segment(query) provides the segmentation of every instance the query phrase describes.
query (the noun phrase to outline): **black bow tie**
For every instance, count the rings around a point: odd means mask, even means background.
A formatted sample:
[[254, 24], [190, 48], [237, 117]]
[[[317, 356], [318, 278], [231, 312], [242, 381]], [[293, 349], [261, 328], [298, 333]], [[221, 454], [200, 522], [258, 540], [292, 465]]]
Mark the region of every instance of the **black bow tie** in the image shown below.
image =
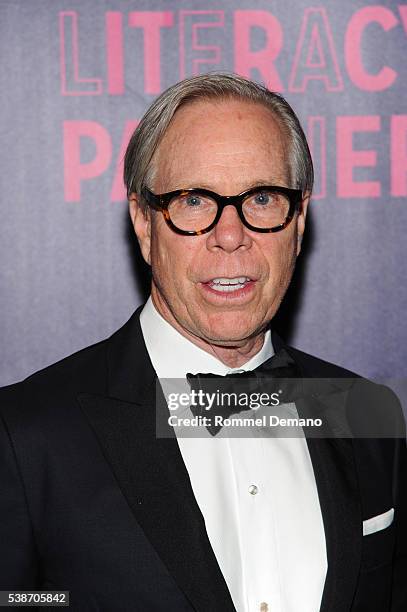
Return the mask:
[[300, 382], [295, 381], [291, 382], [285, 379], [300, 378], [300, 373], [298, 367], [293, 359], [283, 347], [278, 352], [255, 369], [250, 371], [230, 373], [224, 376], [211, 373], [201, 373], [195, 374], [187, 373], [186, 377], [192, 391], [198, 393], [202, 391], [201, 397], [202, 401], [198, 404], [191, 404], [190, 409], [194, 416], [210, 416], [211, 423], [205, 427], [213, 437], [218, 433], [222, 426], [214, 423], [214, 417], [218, 415], [228, 419], [232, 415], [246, 410], [250, 410], [250, 406], [244, 405], [230, 401], [227, 405], [223, 402], [213, 404], [209, 414], [207, 408], [209, 404], [204, 401], [209, 395], [215, 398], [215, 394], [221, 392], [225, 395], [243, 393], [247, 396], [253, 393], [278, 393], [281, 397], [281, 401], [285, 403], [292, 401], [300, 395], [299, 386]]

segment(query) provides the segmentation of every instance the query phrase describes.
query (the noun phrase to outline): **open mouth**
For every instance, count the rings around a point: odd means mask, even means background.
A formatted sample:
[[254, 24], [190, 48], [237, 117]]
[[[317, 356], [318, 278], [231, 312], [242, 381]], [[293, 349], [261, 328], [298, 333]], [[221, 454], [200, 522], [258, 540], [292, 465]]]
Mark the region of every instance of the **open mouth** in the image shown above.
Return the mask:
[[245, 288], [248, 284], [252, 282], [251, 278], [244, 276], [231, 278], [221, 277], [212, 279], [205, 284], [211, 288], [211, 289], [220, 293], [226, 293], [240, 290]]

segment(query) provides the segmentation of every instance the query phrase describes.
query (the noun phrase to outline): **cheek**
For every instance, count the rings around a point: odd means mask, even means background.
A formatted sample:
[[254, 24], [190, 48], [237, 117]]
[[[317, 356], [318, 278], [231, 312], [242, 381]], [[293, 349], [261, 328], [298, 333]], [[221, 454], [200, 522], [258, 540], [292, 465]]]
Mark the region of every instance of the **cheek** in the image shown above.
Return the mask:
[[189, 280], [189, 271], [195, 259], [196, 254], [188, 237], [179, 236], [166, 227], [163, 227], [161, 223], [157, 223], [157, 226], [153, 232], [151, 244], [151, 261], [153, 273], [156, 283], [163, 290], [167, 293], [178, 294], [184, 293], [190, 284]]
[[[170, 281], [172, 273], [172, 268], [171, 263], [173, 263], [175, 258], [171, 258], [167, 255], [170, 244], [170, 237], [165, 226], [165, 222], [161, 214], [154, 213], [152, 221], [151, 242], [151, 264], [153, 276], [157, 284], [162, 285], [165, 280]], [[172, 281], [168, 284], [172, 285]]]
[[294, 268], [296, 257], [296, 245], [293, 236], [283, 236], [276, 236], [275, 247], [268, 257], [269, 272], [268, 289], [267, 293], [278, 293], [286, 289], [291, 279]]
[[168, 254], [168, 245], [162, 240], [156, 239], [152, 241], [151, 256], [151, 262], [153, 277], [157, 285], [167, 290], [174, 288], [177, 275], [177, 270], [179, 266], [179, 257], [174, 252], [170, 257]]

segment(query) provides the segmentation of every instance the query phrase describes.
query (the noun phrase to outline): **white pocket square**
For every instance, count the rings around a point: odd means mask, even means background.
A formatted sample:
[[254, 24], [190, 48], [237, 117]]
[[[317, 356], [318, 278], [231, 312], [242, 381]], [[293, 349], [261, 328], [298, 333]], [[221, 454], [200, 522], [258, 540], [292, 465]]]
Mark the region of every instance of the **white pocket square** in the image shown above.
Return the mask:
[[394, 508], [392, 508], [387, 511], [379, 515], [375, 516], [363, 521], [363, 536], [372, 534], [379, 531], [384, 529], [391, 525], [393, 521], [394, 517]]

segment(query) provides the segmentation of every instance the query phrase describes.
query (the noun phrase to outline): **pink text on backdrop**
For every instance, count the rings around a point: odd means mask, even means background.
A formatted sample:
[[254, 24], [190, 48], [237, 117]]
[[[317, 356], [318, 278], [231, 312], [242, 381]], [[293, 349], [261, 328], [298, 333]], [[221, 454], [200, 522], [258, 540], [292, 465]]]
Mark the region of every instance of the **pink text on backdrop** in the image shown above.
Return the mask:
[[[205, 71], [200, 69], [203, 65], [207, 71], [211, 65], [215, 68], [221, 64], [222, 53], [220, 44], [203, 44], [200, 39], [200, 34], [204, 31], [211, 31], [211, 28], [224, 28], [224, 11], [196, 10], [181, 10], [179, 16], [179, 71], [180, 79], [184, 78], [188, 75], [195, 75]], [[222, 35], [221, 41], [225, 40]]]
[[305, 11], [289, 81], [289, 91], [298, 92], [304, 92], [310, 80], [319, 80], [323, 81], [326, 91], [339, 91], [343, 89], [343, 83], [331, 30], [326, 11], [319, 8], [309, 8]]
[[[336, 195], [340, 198], [376, 198], [382, 195], [383, 189], [376, 168], [378, 161], [377, 151], [372, 148], [359, 149], [355, 147], [354, 138], [356, 134], [376, 134], [382, 130], [381, 116], [337, 116], [336, 121], [336, 143], [327, 143], [326, 118], [320, 116], [308, 117], [306, 127], [317, 169], [316, 200], [326, 196], [327, 170], [326, 153], [329, 148], [336, 152], [336, 170], [332, 169], [337, 187]], [[137, 125], [137, 121], [127, 121], [124, 127], [119, 151], [113, 152], [112, 140], [109, 130], [98, 122], [73, 120], [64, 122], [64, 192], [66, 202], [81, 202], [82, 186], [108, 172], [114, 172], [109, 198], [114, 202], [122, 201], [126, 198], [122, 180], [124, 151], [131, 134]], [[390, 173], [390, 195], [396, 197], [407, 196], [407, 115], [396, 115], [391, 117], [389, 141]], [[93, 142], [95, 154], [92, 160], [85, 162], [81, 161], [81, 151], [84, 139], [89, 139]], [[357, 168], [368, 169], [371, 180], [357, 180], [354, 175]], [[383, 159], [380, 165], [385, 168]]]
[[355, 150], [353, 144], [353, 137], [356, 132], [378, 132], [380, 129], [380, 116], [338, 116], [337, 121], [337, 193], [338, 197], [345, 198], [357, 197], [364, 198], [375, 198], [381, 196], [381, 186], [379, 181], [357, 181], [354, 179], [353, 172], [355, 168], [377, 167], [377, 153], [373, 150]]
[[[88, 72], [86, 53], [81, 53], [79, 19], [76, 11], [64, 11], [59, 14], [61, 93], [67, 96], [98, 95], [123, 95], [125, 91], [126, 71], [133, 72], [134, 66], [125, 64], [123, 48], [126, 36], [143, 36], [144, 92], [154, 95], [161, 93], [163, 60], [162, 35], [163, 29], [173, 29], [179, 36], [179, 74], [172, 75], [172, 81], [200, 72], [222, 68], [223, 47], [229, 44], [234, 54], [233, 69], [244, 76], [258, 75], [269, 88], [278, 91], [304, 92], [312, 81], [320, 81], [327, 92], [341, 91], [345, 85], [352, 84], [362, 91], [380, 91], [390, 88], [398, 78], [397, 66], [387, 66], [384, 56], [381, 68], [375, 73], [370, 73], [363, 61], [363, 48], [367, 45], [377, 45], [378, 31], [384, 47], [399, 26], [407, 34], [407, 5], [398, 5], [391, 8], [378, 5], [369, 5], [354, 11], [342, 33], [337, 30], [333, 36], [328, 10], [324, 7], [305, 8], [303, 13], [294, 13], [298, 21], [298, 37], [287, 80], [278, 70], [276, 63], [284, 48], [284, 26], [274, 13], [264, 10], [246, 10], [224, 11], [219, 10], [135, 11], [125, 14], [116, 10], [105, 13], [105, 37], [101, 43], [100, 57], [106, 57], [105, 75], [82, 76]], [[257, 28], [263, 29], [265, 43], [261, 49], [253, 50], [252, 39]], [[338, 58], [344, 49], [344, 62], [349, 80], [344, 80]], [[225, 35], [225, 27], [230, 25], [234, 33], [231, 40]]]
[[387, 66], [382, 67], [377, 74], [369, 74], [364, 68], [361, 50], [361, 39], [365, 32], [366, 27], [373, 23], [378, 23], [385, 32], [394, 28], [399, 22], [392, 11], [386, 7], [374, 6], [368, 6], [360, 10], [352, 16], [348, 26], [345, 38], [345, 60], [348, 73], [352, 81], [361, 89], [368, 91], [381, 91], [389, 88], [394, 82], [397, 77], [396, 71]]
[[326, 136], [326, 118], [322, 116], [309, 116], [307, 124], [307, 138], [309, 145], [315, 169], [315, 182], [313, 192], [313, 199], [316, 200], [326, 198], [327, 174], [327, 159]]
[[[82, 183], [101, 176], [112, 164], [112, 143], [109, 131], [99, 123], [94, 121], [64, 121], [63, 129], [64, 163], [64, 196], [66, 202], [81, 202], [81, 189]], [[111, 201], [123, 201], [126, 197], [123, 182], [123, 160], [126, 148], [132, 133], [138, 125], [138, 121], [127, 121], [124, 128], [119, 151], [115, 158], [115, 167], [110, 196]], [[81, 144], [85, 138], [90, 139], [95, 147], [95, 154], [93, 159], [85, 163], [81, 162]]]
[[390, 159], [391, 173], [391, 195], [398, 197], [402, 197], [407, 196], [407, 115], [395, 115], [391, 117], [391, 155]]

